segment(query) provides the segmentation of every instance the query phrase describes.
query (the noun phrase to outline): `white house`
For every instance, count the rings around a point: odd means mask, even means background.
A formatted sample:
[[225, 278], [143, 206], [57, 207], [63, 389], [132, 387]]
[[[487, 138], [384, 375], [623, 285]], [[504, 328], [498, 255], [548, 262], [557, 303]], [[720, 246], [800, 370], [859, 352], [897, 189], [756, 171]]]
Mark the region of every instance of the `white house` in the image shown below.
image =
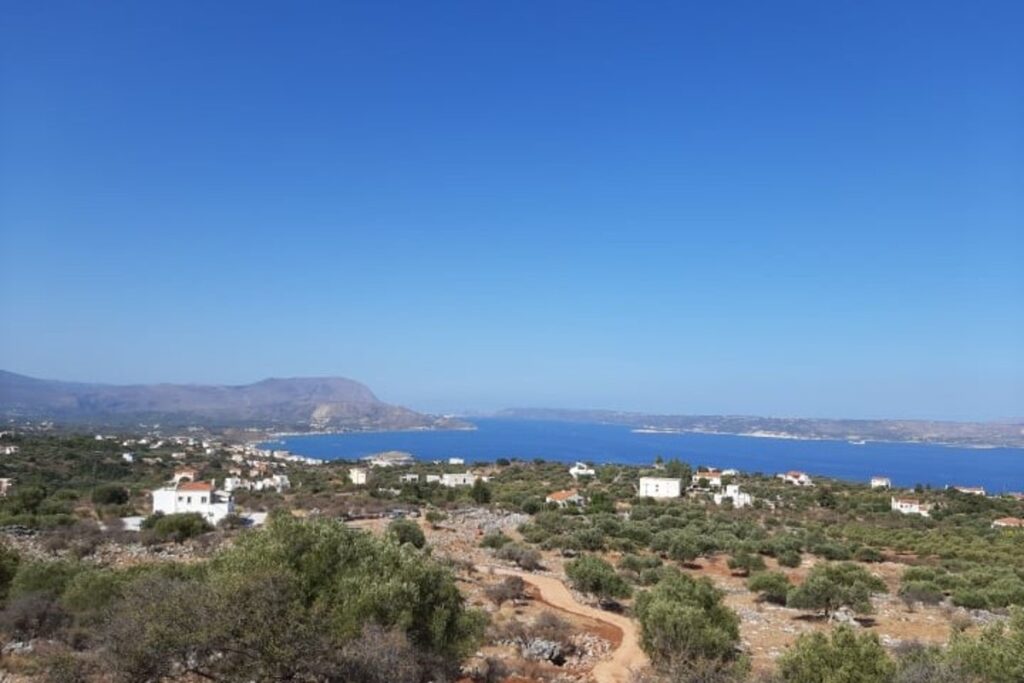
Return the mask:
[[776, 476], [786, 482], [797, 486], [813, 486], [813, 479], [805, 473], [798, 471], [790, 471]]
[[237, 476], [225, 477], [223, 484], [223, 489], [228, 492], [231, 492], [237, 490], [247, 490], [251, 488], [251, 483], [247, 480]]
[[649, 477], [641, 477], [639, 481], [639, 486], [638, 495], [641, 497], [664, 498], [678, 498], [681, 494], [681, 479], [677, 478]]
[[587, 465], [586, 463], [577, 461], [569, 470], [569, 473], [573, 479], [577, 479], [581, 476], [595, 476], [595, 470]]
[[213, 482], [194, 482], [190, 481], [152, 491], [154, 513], [159, 512], [165, 514], [198, 513], [211, 524], [215, 524], [234, 512], [234, 503], [229, 493], [216, 491]]
[[450, 487], [472, 486], [477, 479], [477, 476], [470, 472], [464, 473], [446, 473], [441, 476], [440, 482], [443, 486]]
[[574, 489], [557, 491], [547, 495], [545, 501], [547, 503], [553, 503], [560, 507], [564, 507], [571, 505], [582, 506], [584, 503], [584, 498]]
[[10, 488], [12, 485], [14, 480], [11, 478], [0, 478], [0, 497], [6, 497]]
[[914, 498], [891, 497], [891, 509], [902, 514], [909, 515], [918, 515], [926, 517], [930, 516], [931, 505]]
[[891, 480], [887, 477], [877, 476], [873, 476], [870, 481], [870, 487], [873, 489], [878, 488], [882, 488], [887, 489], [891, 488]]
[[442, 479], [442, 475], [430, 474], [426, 474], [425, 479], [426, 483], [440, 483]]
[[274, 474], [257, 481], [252, 482], [251, 489], [258, 491], [274, 490], [280, 493], [290, 488], [290, 482], [286, 474]]
[[455, 457], [448, 458], [448, 465], [464, 465], [465, 463], [464, 458]]
[[420, 474], [410, 473], [408, 474], [404, 474], [399, 477], [401, 483], [419, 483]]
[[368, 478], [368, 471], [364, 468], [354, 467], [349, 469], [348, 476], [351, 482], [356, 485], [363, 485], [367, 484]]
[[133, 463], [135, 458], [134, 454], [130, 452], [125, 452], [121, 454], [122, 460], [128, 463]]
[[738, 485], [732, 484], [726, 485], [723, 492], [715, 493], [713, 497], [715, 503], [720, 505], [727, 498], [731, 499], [734, 508], [741, 508], [749, 506], [753, 504], [753, 498], [749, 493], [741, 492]]
[[707, 480], [708, 486], [715, 487], [721, 487], [724, 473], [716, 469], [709, 469], [711, 470], [697, 471], [692, 476], [692, 486], [699, 486], [700, 479]]
[[0, 452], [4, 455], [12, 455], [18, 453], [19, 449], [18, 445], [6, 445], [0, 448]]

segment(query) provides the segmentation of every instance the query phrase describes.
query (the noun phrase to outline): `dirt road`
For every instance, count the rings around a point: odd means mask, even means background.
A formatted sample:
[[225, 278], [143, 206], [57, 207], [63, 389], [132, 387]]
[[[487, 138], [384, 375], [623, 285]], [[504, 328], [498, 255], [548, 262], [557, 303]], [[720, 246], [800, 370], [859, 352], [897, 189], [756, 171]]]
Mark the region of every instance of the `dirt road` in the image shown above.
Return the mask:
[[648, 661], [639, 645], [639, 632], [637, 624], [627, 617], [597, 609], [577, 602], [563, 582], [555, 578], [489, 565], [478, 565], [477, 570], [485, 573], [493, 571], [496, 575], [511, 575], [518, 576], [538, 589], [543, 600], [557, 609], [608, 624], [621, 632], [621, 642], [608, 659], [599, 662], [592, 670], [593, 679], [598, 683], [628, 683], [633, 670], [642, 668]]

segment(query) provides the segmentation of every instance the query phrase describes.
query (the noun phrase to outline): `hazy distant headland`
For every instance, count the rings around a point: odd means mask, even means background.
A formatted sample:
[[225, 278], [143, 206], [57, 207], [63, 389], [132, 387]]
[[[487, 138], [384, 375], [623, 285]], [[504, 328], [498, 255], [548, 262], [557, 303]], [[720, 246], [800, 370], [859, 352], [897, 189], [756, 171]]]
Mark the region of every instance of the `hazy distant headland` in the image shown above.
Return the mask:
[[48, 420], [63, 424], [108, 426], [158, 423], [166, 427], [192, 425], [216, 428], [252, 427], [280, 431], [311, 432], [466, 428], [468, 423], [446, 417], [428, 415], [380, 401], [367, 386], [350, 379], [338, 377], [273, 379], [237, 386], [160, 384], [127, 386], [42, 380], [0, 370], [0, 415], [14, 420]]
[[712, 433], [757, 437], [823, 440], [915, 442], [979, 447], [1024, 447], [1024, 422], [961, 422], [914, 420], [863, 420], [705, 415], [662, 415], [615, 411], [533, 408], [514, 408], [501, 411], [497, 415], [504, 418], [552, 420], [614, 424], [655, 432]]

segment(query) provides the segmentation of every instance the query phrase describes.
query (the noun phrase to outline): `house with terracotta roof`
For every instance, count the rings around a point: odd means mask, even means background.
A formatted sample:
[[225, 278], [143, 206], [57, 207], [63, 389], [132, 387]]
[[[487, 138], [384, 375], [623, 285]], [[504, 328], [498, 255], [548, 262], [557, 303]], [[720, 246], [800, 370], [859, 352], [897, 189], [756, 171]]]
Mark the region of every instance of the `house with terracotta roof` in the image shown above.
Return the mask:
[[585, 502], [583, 498], [576, 489], [569, 489], [557, 491], [547, 495], [545, 502], [555, 504], [559, 507], [564, 507], [571, 505], [582, 506]]
[[992, 528], [1024, 529], [1024, 519], [1013, 517], [1006, 517], [1004, 518], [997, 519], [992, 522]]
[[698, 470], [692, 475], [691, 482], [694, 487], [700, 487], [701, 479], [707, 482], [706, 486], [720, 488], [722, 483], [723, 472], [713, 468], [705, 470]]
[[916, 498], [896, 497], [891, 497], [891, 510], [907, 515], [911, 514], [920, 516], [929, 517], [932, 506]]
[[181, 481], [172, 486], [152, 490], [153, 506], [153, 513], [172, 514], [197, 513], [211, 524], [216, 524], [234, 512], [234, 504], [230, 493], [216, 490], [214, 481]]

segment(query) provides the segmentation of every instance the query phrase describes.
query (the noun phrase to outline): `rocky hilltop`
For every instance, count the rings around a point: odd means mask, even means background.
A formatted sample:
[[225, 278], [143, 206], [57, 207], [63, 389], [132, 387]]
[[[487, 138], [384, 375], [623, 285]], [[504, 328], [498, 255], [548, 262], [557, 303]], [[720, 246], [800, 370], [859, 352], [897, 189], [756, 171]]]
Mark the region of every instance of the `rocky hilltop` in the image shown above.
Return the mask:
[[142, 422], [223, 427], [232, 426], [251, 426], [290, 430], [377, 430], [458, 427], [465, 425], [380, 401], [367, 386], [345, 377], [268, 379], [248, 385], [110, 385], [42, 380], [0, 370], [0, 414], [9, 419], [42, 420], [80, 424], [125, 424]]

